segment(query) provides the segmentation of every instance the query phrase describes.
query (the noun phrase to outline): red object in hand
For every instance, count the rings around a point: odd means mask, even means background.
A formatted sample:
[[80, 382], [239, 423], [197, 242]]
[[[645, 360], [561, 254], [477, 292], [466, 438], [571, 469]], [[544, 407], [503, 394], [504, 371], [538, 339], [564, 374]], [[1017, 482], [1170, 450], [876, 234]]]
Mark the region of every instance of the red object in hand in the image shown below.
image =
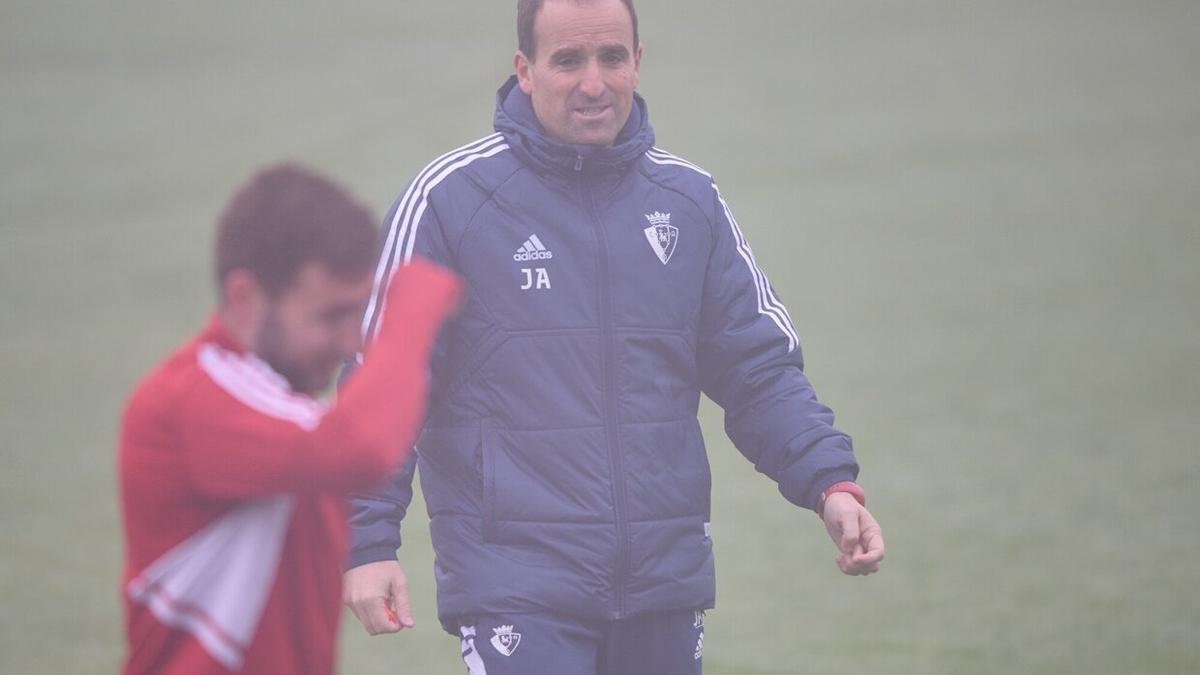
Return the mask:
[[384, 602], [384, 608], [388, 618], [391, 623], [399, 625], [398, 619], [395, 613], [386, 600]]

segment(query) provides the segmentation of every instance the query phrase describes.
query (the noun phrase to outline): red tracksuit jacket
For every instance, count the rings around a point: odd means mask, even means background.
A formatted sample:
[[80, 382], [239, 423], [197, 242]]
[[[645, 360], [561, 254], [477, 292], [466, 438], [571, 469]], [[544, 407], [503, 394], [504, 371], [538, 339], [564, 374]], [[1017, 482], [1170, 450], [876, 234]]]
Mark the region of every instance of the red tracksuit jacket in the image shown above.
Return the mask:
[[122, 585], [128, 650], [124, 673], [186, 674], [215, 673], [327, 674], [333, 671], [340, 609], [341, 577], [349, 545], [343, 498], [348, 491], [371, 488], [396, 467], [411, 446], [424, 416], [428, 357], [437, 330], [458, 295], [458, 279], [432, 264], [419, 262], [398, 272], [394, 280], [406, 288], [389, 294], [386, 321], [364, 363], [339, 394], [338, 404], [328, 409], [312, 398], [296, 394], [267, 364], [233, 342], [213, 317], [208, 326], [151, 372], [134, 390], [123, 416], [118, 459], [126, 554]]

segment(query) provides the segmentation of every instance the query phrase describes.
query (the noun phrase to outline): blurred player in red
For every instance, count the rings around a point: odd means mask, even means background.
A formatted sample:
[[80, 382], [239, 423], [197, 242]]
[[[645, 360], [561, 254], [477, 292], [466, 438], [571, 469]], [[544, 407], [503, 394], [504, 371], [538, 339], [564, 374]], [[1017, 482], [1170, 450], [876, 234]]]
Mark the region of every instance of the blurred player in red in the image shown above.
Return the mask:
[[349, 491], [370, 488], [401, 462], [422, 423], [427, 385], [427, 360], [439, 326], [455, 304], [460, 285], [454, 274], [421, 261], [396, 272], [381, 333], [331, 408], [313, 397], [327, 389], [338, 366], [360, 349], [359, 323], [371, 290], [377, 240], [373, 217], [343, 189], [303, 168], [282, 166], [260, 172], [238, 191], [219, 220], [216, 247], [216, 279], [220, 304], [206, 327], [148, 374], [131, 396], [123, 417], [118, 460], [126, 551], [122, 588], [128, 649], [124, 673], [330, 673], [333, 669], [348, 537], [343, 498]]

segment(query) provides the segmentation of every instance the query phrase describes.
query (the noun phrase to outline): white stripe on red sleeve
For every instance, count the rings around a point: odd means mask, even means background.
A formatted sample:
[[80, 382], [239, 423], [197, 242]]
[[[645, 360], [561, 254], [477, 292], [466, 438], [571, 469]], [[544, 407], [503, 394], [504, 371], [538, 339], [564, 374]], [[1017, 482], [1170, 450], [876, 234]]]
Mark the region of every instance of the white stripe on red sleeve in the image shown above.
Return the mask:
[[291, 422], [309, 432], [318, 426], [327, 407], [309, 397], [293, 392], [285, 379], [258, 357], [250, 353], [239, 354], [207, 342], [199, 348], [197, 358], [199, 366], [218, 386], [244, 405], [263, 414]]

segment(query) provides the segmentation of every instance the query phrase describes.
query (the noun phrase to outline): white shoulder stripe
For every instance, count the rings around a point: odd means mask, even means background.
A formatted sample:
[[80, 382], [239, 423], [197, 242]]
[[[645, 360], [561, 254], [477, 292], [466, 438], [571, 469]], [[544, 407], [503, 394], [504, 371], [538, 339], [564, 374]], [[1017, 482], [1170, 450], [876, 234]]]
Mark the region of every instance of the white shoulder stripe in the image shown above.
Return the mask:
[[652, 159], [658, 158], [658, 164], [669, 164], [682, 166], [693, 170], [710, 179], [714, 178], [711, 174], [698, 166], [684, 159], [659, 148], [655, 147], [646, 152], [647, 156]]
[[285, 379], [263, 361], [252, 354], [238, 354], [207, 342], [199, 348], [197, 358], [199, 366], [215, 383], [239, 402], [260, 413], [293, 423], [309, 432], [318, 426], [325, 411], [325, 406], [311, 398], [292, 392]]
[[799, 340], [786, 307], [777, 299], [765, 274], [758, 265], [751, 249], [730, 209], [714, 183], [713, 187], [723, 208], [737, 245], [737, 249], [753, 276], [758, 294], [758, 313], [769, 316], [785, 335], [789, 343], [788, 353], [794, 351], [799, 345]]
[[435, 187], [453, 172], [470, 164], [477, 160], [491, 157], [510, 148], [507, 144], [500, 144], [460, 159], [430, 181], [421, 192], [420, 202], [412, 217], [405, 222], [403, 227], [412, 227], [411, 234], [408, 238], [404, 251], [404, 264], [410, 263], [415, 243], [416, 235], [421, 219], [428, 204], [428, 196]]
[[411, 182], [398, 203], [388, 228], [386, 241], [381, 253], [374, 280], [375, 293], [371, 297], [364, 319], [362, 330], [364, 335], [368, 334], [377, 303], [380, 299], [389, 274], [394, 265], [397, 252], [403, 245], [402, 240], [404, 232], [400, 225], [409, 209], [413, 196], [421, 190], [427, 177], [436, 172], [457, 158], [498, 142], [503, 137], [498, 133], [494, 133], [439, 156], [423, 168]]
[[448, 165], [465, 156], [484, 150], [501, 142], [502, 134], [496, 133], [443, 155], [423, 169], [412, 182], [399, 203], [390, 225], [393, 248], [404, 241], [405, 229], [410, 221], [415, 205], [415, 195], [424, 194], [425, 183]]
[[364, 337], [371, 338], [386, 308], [386, 288], [392, 272], [397, 266], [411, 261], [420, 223], [428, 204], [428, 198], [432, 190], [454, 172], [480, 159], [489, 158], [510, 148], [498, 133], [485, 141], [458, 152], [447, 155], [430, 171], [424, 172], [413, 182], [393, 217], [391, 228], [395, 233], [390, 250], [381, 257], [381, 262], [376, 274], [375, 289], [365, 315], [363, 325]]
[[[756, 288], [757, 311], [770, 318], [788, 339], [790, 353], [799, 346], [799, 340], [786, 307], [776, 297], [766, 276], [759, 266], [747, 241], [731, 211], [714, 180], [711, 185], [723, 210], [730, 227], [739, 254], [748, 267]], [[712, 181], [712, 175], [693, 164], [676, 156], [654, 147], [646, 153], [647, 159], [657, 164], [679, 166], [691, 169]]]

